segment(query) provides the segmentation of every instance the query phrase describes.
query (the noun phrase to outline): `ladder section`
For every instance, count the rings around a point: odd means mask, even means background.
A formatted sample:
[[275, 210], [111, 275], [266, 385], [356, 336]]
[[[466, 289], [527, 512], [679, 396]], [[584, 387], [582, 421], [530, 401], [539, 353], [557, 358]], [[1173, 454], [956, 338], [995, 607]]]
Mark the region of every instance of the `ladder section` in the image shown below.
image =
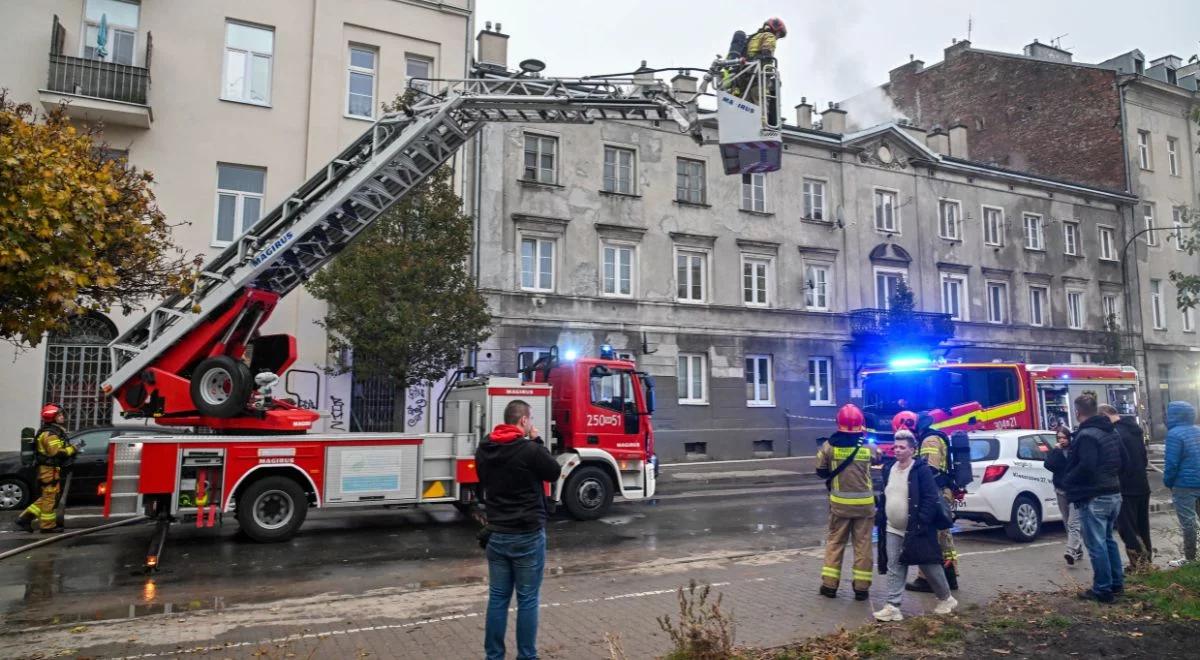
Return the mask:
[[114, 461], [111, 467], [112, 475], [109, 485], [107, 515], [119, 516], [139, 513], [141, 509], [141, 500], [138, 490], [142, 448], [142, 443], [115, 438], [112, 442], [114, 446]]

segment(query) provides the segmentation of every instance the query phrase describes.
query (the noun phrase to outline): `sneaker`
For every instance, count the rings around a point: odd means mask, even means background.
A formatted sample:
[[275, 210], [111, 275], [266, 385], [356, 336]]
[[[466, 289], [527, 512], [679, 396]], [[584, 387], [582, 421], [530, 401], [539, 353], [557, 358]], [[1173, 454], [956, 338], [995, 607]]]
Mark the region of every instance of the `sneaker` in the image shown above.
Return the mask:
[[924, 577], [918, 577], [912, 582], [906, 584], [904, 588], [908, 591], [926, 593], [933, 593], [933, 588]]
[[888, 603], [880, 610], [873, 613], [874, 618], [878, 621], [883, 622], [896, 622], [904, 620], [901, 610], [893, 604]]
[[822, 585], [819, 591], [820, 595], [830, 598], [837, 598], [837, 588], [832, 588]]
[[1167, 564], [1168, 567], [1173, 568], [1178, 568], [1186, 565], [1190, 562], [1184, 558], [1172, 560]]
[[948, 596], [945, 600], [940, 600], [934, 610], [934, 614], [941, 615], [949, 614], [958, 605], [958, 601], [952, 596]]
[[1091, 589], [1083, 590], [1078, 595], [1079, 599], [1088, 600], [1104, 603], [1112, 603], [1114, 600], [1114, 595], [1110, 592], [1104, 592], [1098, 593]]

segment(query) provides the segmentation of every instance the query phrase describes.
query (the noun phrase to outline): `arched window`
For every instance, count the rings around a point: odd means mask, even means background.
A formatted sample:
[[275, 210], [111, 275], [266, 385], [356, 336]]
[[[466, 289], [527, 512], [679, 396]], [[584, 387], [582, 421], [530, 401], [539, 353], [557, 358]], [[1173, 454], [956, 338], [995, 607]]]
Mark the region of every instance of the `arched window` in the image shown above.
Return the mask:
[[42, 403], [56, 403], [68, 408], [67, 424], [70, 431], [112, 424], [113, 400], [102, 393], [100, 387], [112, 371], [107, 345], [118, 336], [114, 324], [101, 314], [92, 313], [72, 318], [64, 331], [51, 333], [47, 341], [45, 377]]

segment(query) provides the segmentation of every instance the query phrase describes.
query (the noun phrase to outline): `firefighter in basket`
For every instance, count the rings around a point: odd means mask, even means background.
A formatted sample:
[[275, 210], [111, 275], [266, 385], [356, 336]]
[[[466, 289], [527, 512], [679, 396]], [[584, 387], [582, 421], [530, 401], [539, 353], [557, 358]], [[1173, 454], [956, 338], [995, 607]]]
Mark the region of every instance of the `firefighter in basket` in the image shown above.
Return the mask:
[[40, 497], [19, 515], [14, 524], [19, 529], [30, 532], [34, 531], [33, 522], [37, 520], [41, 533], [60, 533], [63, 528], [58, 524], [56, 511], [61, 490], [62, 468], [70, 464], [78, 450], [67, 442], [66, 420], [64, 410], [56, 404], [47, 404], [41, 411], [42, 426], [36, 434], [35, 451]]
[[832, 598], [836, 597], [841, 578], [843, 559], [847, 543], [853, 544], [852, 585], [856, 601], [868, 600], [873, 570], [872, 535], [875, 512], [875, 502], [870, 471], [873, 458], [872, 449], [864, 441], [864, 415], [857, 406], [848, 403], [837, 412], [837, 431], [817, 450], [816, 475], [825, 479], [830, 499], [829, 532], [826, 540], [820, 594]]

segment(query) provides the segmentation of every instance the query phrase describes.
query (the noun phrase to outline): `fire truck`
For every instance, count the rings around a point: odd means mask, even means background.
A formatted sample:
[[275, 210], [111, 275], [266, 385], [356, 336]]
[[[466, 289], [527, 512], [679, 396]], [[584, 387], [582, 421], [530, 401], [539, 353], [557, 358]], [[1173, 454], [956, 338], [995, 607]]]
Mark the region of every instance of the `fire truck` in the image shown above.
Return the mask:
[[1016, 362], [962, 363], [903, 358], [884, 367], [863, 370], [864, 412], [868, 414], [869, 435], [885, 454], [890, 454], [892, 433], [891, 420], [900, 411], [928, 412], [934, 419], [934, 427], [948, 433], [958, 430], [997, 429], [1055, 429], [1061, 426], [1073, 428], [1072, 400], [1085, 392], [1095, 394], [1098, 402], [1111, 404], [1123, 415], [1138, 417], [1139, 376], [1134, 367], [1087, 364], [1029, 364]]
[[[556, 352], [544, 357], [520, 378], [478, 377], [455, 383], [443, 404], [444, 432], [417, 434], [307, 434], [320, 415], [272, 393], [281, 376], [297, 358], [295, 337], [260, 332], [278, 303], [355, 239], [366, 227], [454, 155], [486, 122], [585, 123], [607, 120], [672, 123], [704, 143], [696, 96], [680, 98], [647, 68], [630, 75], [568, 79], [540, 77], [543, 63], [526, 59], [519, 72], [480, 71], [471, 79], [426, 81], [444, 86], [439, 93], [422, 93], [401, 112], [387, 113], [236, 241], [201, 268], [194, 289], [169, 296], [109, 345], [113, 373], [101, 388], [118, 402], [125, 418], [150, 418], [163, 427], [195, 427], [217, 435], [180, 434], [112, 440], [110, 444], [104, 515], [144, 513], [159, 522], [146, 565], [157, 566], [171, 522], [192, 519], [200, 528], [217, 525], [225, 513], [234, 513], [245, 534], [258, 541], [282, 541], [295, 534], [310, 507], [326, 508], [451, 503], [466, 507], [476, 495], [475, 448], [512, 399], [529, 401], [564, 471], [551, 493], [577, 519], [601, 516], [616, 494], [632, 500], [654, 495], [652, 380], [625, 361], [603, 358], [559, 359]], [[769, 125], [761, 107], [718, 83], [716, 121], [738, 122], [739, 132], [729, 147], [727, 168], [740, 172], [778, 169], [779, 125]], [[772, 92], [758, 98], [778, 98], [774, 67], [717, 61], [706, 71], [706, 85], [730, 65]], [[757, 130], [748, 129], [745, 116], [755, 117]]]

